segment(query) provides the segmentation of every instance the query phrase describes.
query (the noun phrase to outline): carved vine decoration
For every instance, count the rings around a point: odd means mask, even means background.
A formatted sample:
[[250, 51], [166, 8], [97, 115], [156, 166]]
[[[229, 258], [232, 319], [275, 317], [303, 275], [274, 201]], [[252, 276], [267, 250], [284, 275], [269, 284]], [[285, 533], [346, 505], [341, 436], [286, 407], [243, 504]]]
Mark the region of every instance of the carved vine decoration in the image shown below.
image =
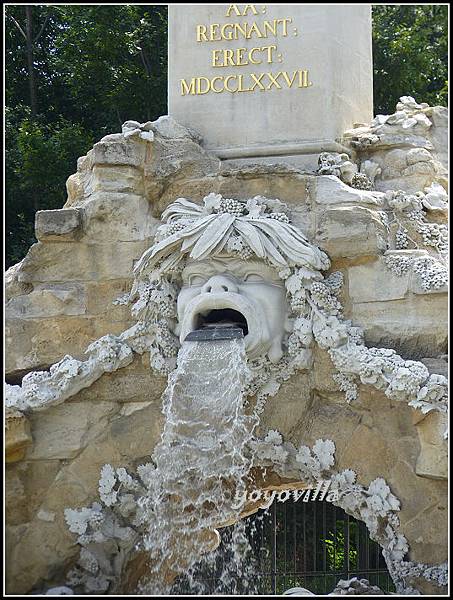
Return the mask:
[[349, 403], [357, 397], [357, 382], [372, 385], [394, 400], [403, 401], [425, 413], [433, 410], [446, 411], [447, 381], [444, 376], [429, 373], [424, 363], [404, 359], [391, 349], [367, 348], [363, 342], [363, 331], [342, 317], [342, 307], [338, 297], [342, 283], [342, 273], [333, 273], [324, 278], [321, 272], [329, 268], [330, 262], [326, 254], [310, 243], [290, 221], [287, 207], [279, 201], [258, 196], [247, 201], [226, 199], [218, 194], [208, 194], [201, 206], [181, 198], [168, 207], [162, 217], [164, 222], [158, 230], [155, 244], [143, 254], [134, 271], [134, 284], [129, 295], [118, 300], [122, 303], [129, 303], [137, 324], [119, 336], [106, 336], [90, 345], [87, 351], [90, 356], [89, 361], [78, 361], [68, 356], [45, 372], [34, 372], [25, 376], [21, 386], [7, 386], [7, 405], [23, 410], [38, 410], [61, 402], [88, 386], [104, 372], [114, 370], [132, 362], [132, 352], [149, 352], [151, 368], [162, 374], [169, 374], [175, 367], [179, 341], [174, 333], [177, 323], [177, 299], [181, 284], [181, 273], [188, 259], [197, 260], [225, 255], [247, 260], [259, 260], [275, 269], [285, 286], [289, 310], [290, 330], [283, 342], [283, 357], [276, 364], [264, 355], [248, 362], [253, 375], [246, 391], [247, 395], [257, 395], [258, 410], [263, 409], [266, 396], [276, 394], [282, 383], [298, 370], [308, 370], [312, 365], [312, 341], [329, 352], [338, 373], [334, 376]]

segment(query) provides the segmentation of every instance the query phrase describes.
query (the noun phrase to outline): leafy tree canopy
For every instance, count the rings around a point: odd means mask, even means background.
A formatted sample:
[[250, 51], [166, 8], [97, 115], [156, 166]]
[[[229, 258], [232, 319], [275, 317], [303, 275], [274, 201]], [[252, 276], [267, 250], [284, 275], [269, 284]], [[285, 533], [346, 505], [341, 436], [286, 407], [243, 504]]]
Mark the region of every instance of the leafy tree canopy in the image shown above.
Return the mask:
[[[119, 131], [123, 122], [128, 119], [153, 120], [166, 113], [167, 53], [167, 7], [152, 5], [81, 5], [35, 6], [12, 5], [5, 7], [6, 37], [6, 196], [6, 226], [7, 266], [21, 260], [34, 240], [34, 215], [36, 210], [61, 208], [66, 198], [65, 181], [75, 171], [77, 158], [85, 154], [95, 142], [108, 133]], [[31, 101], [29, 57], [31, 52], [32, 56], [35, 108]]]
[[392, 113], [400, 96], [411, 95], [419, 102], [426, 102], [432, 105], [447, 106], [448, 80], [448, 5], [421, 4], [417, 5], [373, 5], [373, 51], [374, 73], [374, 114], [387, 114]]

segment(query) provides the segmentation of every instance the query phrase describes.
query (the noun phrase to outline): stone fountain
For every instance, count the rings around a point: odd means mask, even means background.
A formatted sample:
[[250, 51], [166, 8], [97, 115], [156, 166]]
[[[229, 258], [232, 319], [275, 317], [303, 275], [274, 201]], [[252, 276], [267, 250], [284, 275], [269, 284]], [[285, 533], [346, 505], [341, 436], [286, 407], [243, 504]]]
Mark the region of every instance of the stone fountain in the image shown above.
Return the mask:
[[[257, 128], [242, 153], [233, 139], [220, 148], [217, 133], [203, 141], [198, 133], [168, 116], [149, 123], [126, 121], [121, 132], [106, 136], [78, 161], [77, 172], [68, 179], [68, 199], [63, 209], [36, 213], [37, 240], [25, 258], [6, 273], [7, 309], [7, 566], [9, 593], [43, 592], [57, 585], [81, 593], [146, 593], [169, 590], [180, 573], [190, 576], [193, 565], [210, 557], [219, 543], [218, 528], [236, 523], [237, 556], [244, 580], [253, 580], [241, 524], [244, 516], [260, 510], [267, 503], [246, 501], [244, 491], [302, 489], [327, 479], [335, 493], [332, 502], [367, 525], [371, 538], [379, 543], [398, 592], [444, 593], [446, 582], [446, 347], [447, 274], [446, 109], [420, 104], [409, 96], [401, 98], [393, 115], [355, 118], [353, 104], [325, 135], [333, 139], [291, 139], [285, 147], [278, 140], [278, 126], [270, 128], [266, 148]], [[357, 582], [340, 582], [341, 593], [356, 593]], [[185, 118], [198, 115], [194, 97], [186, 98], [191, 104]], [[304, 7], [299, 6], [293, 16], [302, 20]], [[299, 90], [310, 102], [310, 87]], [[305, 17], [315, 23], [312, 7]]]

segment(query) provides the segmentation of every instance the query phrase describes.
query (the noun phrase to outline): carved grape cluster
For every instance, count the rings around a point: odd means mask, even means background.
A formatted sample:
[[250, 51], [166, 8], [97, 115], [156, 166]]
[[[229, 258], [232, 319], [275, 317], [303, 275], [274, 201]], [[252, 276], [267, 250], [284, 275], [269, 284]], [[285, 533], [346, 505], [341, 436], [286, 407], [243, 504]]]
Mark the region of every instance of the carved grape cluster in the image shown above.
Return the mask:
[[320, 175], [333, 175], [339, 177], [341, 173], [340, 166], [343, 161], [337, 153], [332, 154], [324, 152], [319, 155], [318, 160], [318, 166], [317, 173]]
[[424, 218], [422, 207], [421, 197], [419, 193], [413, 194], [408, 194], [402, 190], [388, 190], [385, 194], [389, 208], [397, 212], [406, 214], [409, 218], [413, 218], [410, 215], [417, 218]]
[[251, 257], [253, 253], [249, 246], [248, 246], [240, 236], [231, 236], [228, 240], [226, 246], [226, 250], [231, 253], [238, 255], [241, 259], [246, 260]]
[[175, 302], [173, 298], [162, 290], [152, 289], [149, 295], [149, 299], [156, 307], [156, 313], [166, 318], [170, 318], [175, 316]]
[[362, 328], [360, 327], [354, 326], [350, 326], [348, 329], [348, 334], [349, 342], [350, 344], [363, 345], [364, 343], [364, 333]]
[[289, 223], [289, 219], [287, 215], [285, 213], [279, 212], [272, 212], [266, 216], [268, 216], [268, 218], [274, 219], [281, 222], [288, 223]]
[[265, 386], [269, 378], [269, 360], [265, 357], [261, 357], [250, 362], [249, 367], [252, 375], [245, 385], [243, 391], [245, 396], [252, 396], [256, 395], [261, 387]]
[[431, 258], [422, 258], [414, 261], [413, 267], [413, 271], [419, 275], [422, 288], [426, 290], [433, 289], [440, 289], [448, 284], [448, 272], [444, 265], [438, 261]]
[[228, 213], [237, 217], [242, 216], [245, 211], [245, 204], [239, 200], [222, 198], [216, 210], [217, 213]]
[[307, 305], [306, 302], [305, 290], [300, 290], [302, 291], [297, 292], [290, 297], [290, 304], [291, 310], [297, 313], [303, 313], [305, 310]]
[[448, 250], [448, 230], [447, 225], [435, 223], [426, 223], [424, 224], [420, 224], [417, 230], [420, 235], [422, 235], [424, 244], [435, 248], [441, 253], [446, 253]]
[[350, 186], [357, 189], [368, 190], [373, 191], [374, 187], [372, 182], [366, 174], [362, 173], [354, 173], [351, 181]]
[[156, 341], [159, 345], [165, 358], [176, 357], [179, 349], [179, 345], [178, 340], [171, 332], [165, 322], [160, 322], [156, 334]]
[[248, 260], [253, 254], [252, 250], [247, 246], [245, 244], [242, 249], [239, 251], [238, 256], [243, 260]]
[[401, 276], [408, 271], [411, 264], [411, 259], [405, 257], [395, 256], [389, 255], [384, 258], [385, 263], [387, 267], [391, 272], [397, 276]]
[[326, 278], [324, 282], [329, 288], [331, 293], [335, 295], [339, 294], [343, 285], [343, 281], [344, 279], [343, 275], [341, 271], [335, 271]]
[[415, 208], [414, 209], [407, 212], [407, 217], [412, 221], [417, 224], [422, 224], [425, 222], [425, 218], [424, 213], [421, 207], [422, 206]]
[[405, 227], [400, 226], [397, 231], [395, 237], [395, 245], [396, 249], [406, 249], [408, 246], [408, 231]]
[[168, 225], [166, 232], [168, 236], [172, 235], [184, 229], [186, 225], [180, 222], [173, 222]]
[[344, 392], [346, 401], [348, 404], [353, 401], [357, 399], [358, 395], [358, 388], [353, 375], [341, 373], [334, 373], [332, 376], [334, 380], [339, 386], [340, 390]]
[[338, 314], [341, 310], [341, 305], [337, 298], [332, 295], [328, 285], [323, 282], [316, 281], [311, 284], [310, 289], [311, 297], [318, 306], [325, 309], [331, 314]]
[[299, 337], [293, 333], [289, 336], [287, 344], [288, 352], [290, 356], [295, 357], [303, 347], [302, 343]]

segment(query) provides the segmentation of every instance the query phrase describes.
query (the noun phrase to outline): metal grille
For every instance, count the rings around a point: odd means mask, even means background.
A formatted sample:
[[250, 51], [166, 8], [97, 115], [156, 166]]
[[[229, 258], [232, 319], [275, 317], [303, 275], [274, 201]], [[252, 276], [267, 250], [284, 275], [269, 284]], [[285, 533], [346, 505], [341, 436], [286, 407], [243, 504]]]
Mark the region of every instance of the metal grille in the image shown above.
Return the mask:
[[[255, 575], [259, 594], [280, 594], [292, 587], [304, 587], [317, 594], [325, 594], [331, 592], [339, 580], [354, 577], [365, 578], [385, 591], [394, 591], [394, 587], [378, 544], [370, 539], [365, 524], [349, 516], [342, 510], [325, 501], [304, 501], [300, 499], [296, 502], [291, 500], [281, 503], [275, 501], [267, 511], [262, 511], [246, 519], [248, 536], [252, 546], [256, 564]], [[220, 554], [216, 568], [210, 573], [200, 571], [196, 576], [197, 580], [203, 583], [207, 594], [220, 591], [218, 587], [220, 574], [228, 556]], [[229, 590], [221, 589], [223, 593], [241, 593], [241, 581], [234, 581], [234, 589]], [[226, 528], [220, 531], [223, 542], [228, 542], [231, 528]], [[181, 580], [177, 591], [183, 591], [183, 586]]]

